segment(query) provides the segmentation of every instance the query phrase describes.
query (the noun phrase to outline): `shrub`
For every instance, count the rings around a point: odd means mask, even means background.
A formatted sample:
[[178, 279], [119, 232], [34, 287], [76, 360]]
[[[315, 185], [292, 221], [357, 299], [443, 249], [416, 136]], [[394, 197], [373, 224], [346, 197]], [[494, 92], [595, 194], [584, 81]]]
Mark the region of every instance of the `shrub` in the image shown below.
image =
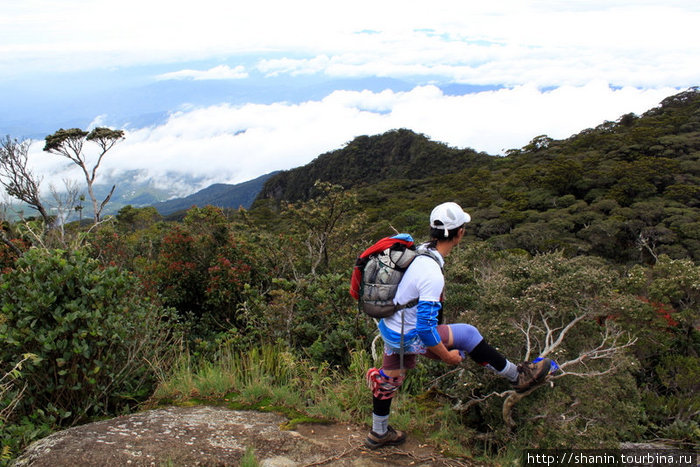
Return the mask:
[[[475, 243], [454, 251], [447, 262], [448, 288], [446, 295], [449, 314], [453, 315], [460, 309], [467, 309], [456, 318], [475, 325], [486, 339], [514, 362], [537, 357], [544, 346], [555, 341], [546, 331], [553, 331], [554, 338], [571, 322], [576, 324], [549, 356], [561, 364], [572, 362], [592, 349], [625, 345], [631, 337], [624, 330], [625, 323], [616, 319], [630, 300], [639, 303], [634, 297], [620, 296], [620, 274], [598, 257], [567, 258], [560, 252], [531, 256], [515, 252], [493, 252]], [[580, 447], [605, 447], [620, 439], [634, 439], [640, 432], [640, 395], [632, 372], [638, 364], [621, 346], [619, 351], [609, 353], [615, 358], [586, 358], [585, 364], [572, 363], [566, 370], [568, 376], [556, 380], [555, 386], [538, 389], [519, 403], [512, 412], [519, 431], [514, 435], [503, 422], [503, 399], [495, 396], [509, 387], [504, 380], [476, 367], [469, 360], [465, 364], [466, 370], [457, 382], [441, 379], [440, 388], [458, 400], [483, 400], [465, 412], [465, 423], [471, 428], [481, 431], [498, 446], [563, 447], [575, 442]], [[606, 335], [618, 336], [617, 340], [603, 340]], [[608, 401], [622, 401], [614, 405]]]
[[347, 291], [349, 282], [348, 278], [340, 274], [324, 274], [316, 276], [310, 276], [298, 281], [279, 279], [273, 281], [275, 288], [269, 292], [271, 299], [266, 312], [270, 322], [270, 335], [287, 342], [290, 348], [302, 351], [317, 363], [326, 362], [335, 365], [345, 365], [349, 363], [350, 351], [356, 348], [367, 347], [377, 329], [365, 315], [360, 315]]
[[226, 332], [243, 333], [250, 320], [245, 311], [253, 306], [248, 302], [257, 298], [267, 287], [274, 273], [268, 269], [271, 265], [266, 261], [265, 253], [275, 246], [269, 246], [266, 241], [255, 238], [251, 241], [235, 229], [235, 225], [229, 223], [221, 210], [210, 206], [203, 208], [191, 208], [183, 222], [169, 226], [164, 231], [158, 252], [139, 272], [153, 287], [166, 305], [176, 309], [179, 317], [188, 322], [188, 336], [191, 344], [197, 345], [201, 341], [211, 341], [219, 334]]
[[132, 276], [112, 267], [103, 268], [83, 251], [68, 252], [60, 250], [32, 249], [16, 262], [15, 269], [0, 277], [0, 296], [2, 300], [2, 319], [0, 323], [0, 361], [3, 365], [21, 360], [23, 354], [30, 352], [38, 356], [37, 361], [26, 362], [22, 373], [28, 389], [14, 411], [17, 418], [39, 412], [62, 423], [76, 422], [94, 415], [106, 414], [121, 410], [149, 395], [154, 383], [152, 368], [149, 363], [162, 362], [173, 351], [174, 325], [173, 314], [142, 293], [138, 281]]
[[700, 297], [700, 267], [688, 259], [674, 260], [665, 255], [660, 255], [656, 264], [652, 268], [632, 267], [628, 274], [625, 285], [630, 292], [639, 296], [637, 308], [627, 307], [624, 318], [633, 326], [640, 340], [635, 350], [636, 356], [644, 363], [637, 373], [638, 385], [642, 392], [643, 407], [648, 420], [649, 436], [671, 439], [689, 446], [697, 445], [700, 438], [700, 429], [697, 422], [697, 414], [700, 409], [700, 398], [697, 381], [700, 377], [700, 333], [697, 328]]

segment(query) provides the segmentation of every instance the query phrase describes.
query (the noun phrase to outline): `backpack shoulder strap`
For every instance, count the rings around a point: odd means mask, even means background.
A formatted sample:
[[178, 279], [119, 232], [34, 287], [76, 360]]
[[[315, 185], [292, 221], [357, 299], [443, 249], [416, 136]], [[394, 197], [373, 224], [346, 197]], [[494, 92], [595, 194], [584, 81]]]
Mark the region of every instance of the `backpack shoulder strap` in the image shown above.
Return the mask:
[[[416, 257], [420, 256], [424, 256], [428, 257], [432, 259], [437, 263], [444, 275], [444, 268], [440, 260], [431, 249], [427, 248], [417, 248], [416, 251]], [[403, 305], [397, 305], [396, 311], [401, 310], [407, 308], [411, 308], [417, 305], [419, 301], [418, 298], [416, 298]]]
[[434, 251], [429, 248], [418, 248], [416, 251], [416, 256], [425, 256], [429, 257], [435, 261], [438, 265], [443, 273], [444, 273], [444, 268], [443, 264], [435, 253]]

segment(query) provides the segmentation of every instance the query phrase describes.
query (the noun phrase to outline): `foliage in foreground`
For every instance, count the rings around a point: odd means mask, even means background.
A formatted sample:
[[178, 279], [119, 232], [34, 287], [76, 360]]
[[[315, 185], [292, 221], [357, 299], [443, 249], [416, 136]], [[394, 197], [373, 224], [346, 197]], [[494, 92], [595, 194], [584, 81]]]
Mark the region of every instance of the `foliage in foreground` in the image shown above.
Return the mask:
[[[690, 262], [662, 257], [655, 268], [636, 267], [622, 272], [596, 258], [564, 258], [560, 253], [533, 257], [521, 252], [498, 252], [482, 244], [456, 249], [447, 269], [452, 284], [448, 289], [448, 320], [472, 323], [513, 361], [536, 357], [545, 344], [547, 327], [559, 328], [580, 318], [551, 356], [560, 364], [573, 363], [553, 378], [553, 385], [537, 389], [515, 406], [513, 427], [503, 421], [503, 392], [509, 389], [506, 382], [468, 360], [455, 369], [424, 359], [410, 375], [395, 403], [391, 423], [449, 446], [453, 452], [507, 456], [522, 448], [612, 448], [622, 441], [663, 439], [684, 447], [696, 445], [700, 439], [696, 416], [698, 408], [698, 334], [694, 327], [699, 267]], [[236, 356], [235, 350], [217, 362], [183, 366], [160, 386], [155, 398], [185, 397], [221, 398], [228, 390], [250, 407], [263, 400], [263, 406], [290, 405], [308, 414], [339, 420], [369, 420], [370, 398], [361, 377], [371, 364], [364, 350], [350, 351], [349, 370], [301, 358], [293, 345], [281, 353]], [[431, 422], [437, 418], [452, 421], [452, 427]], [[331, 339], [318, 342], [330, 346]], [[269, 363], [253, 363], [257, 358]]]
[[21, 360], [25, 354], [31, 353], [36, 357], [24, 363], [20, 379], [27, 387], [21, 395], [15, 392], [9, 396], [19, 396], [8, 420], [17, 429], [24, 427], [20, 433], [3, 430], [4, 443], [14, 446], [44, 430], [42, 426], [63, 426], [85, 421], [97, 415], [108, 415], [127, 410], [151, 394], [155, 380], [151, 366], [165, 367], [176, 347], [174, 343], [175, 316], [141, 291], [141, 287], [135, 277], [116, 268], [104, 268], [83, 251], [68, 252], [59, 250], [31, 249], [18, 260], [13, 270], [0, 276], [2, 311], [0, 326], [0, 358], [3, 374], [12, 371], [8, 366]]
[[[409, 377], [392, 413], [397, 425], [449, 446], [456, 452], [496, 454], [532, 445], [533, 438], [543, 447], [581, 446], [590, 447], [610, 446], [622, 440], [670, 439], [687, 444], [697, 443], [697, 397], [698, 334], [695, 326], [700, 268], [689, 260], [675, 260], [662, 255], [654, 267], [619, 268], [595, 257], [568, 257], [560, 252], [532, 256], [522, 250], [500, 251], [485, 243], [468, 243], [453, 252], [447, 264], [447, 320], [472, 323], [513, 361], [537, 356], [549, 325], [557, 328], [576, 319], [576, 326], [552, 356], [560, 363], [573, 360], [598, 345], [608, 331], [635, 339], [635, 345], [622, 347], [613, 359], [590, 360], [555, 381], [554, 388], [541, 388], [518, 403], [513, 412], [514, 428], [502, 420], [502, 399], [492, 395], [508, 388], [502, 380], [468, 361], [453, 372], [438, 362], [423, 362]], [[129, 268], [166, 303], [181, 306], [188, 290], [201, 294], [200, 316], [187, 327], [191, 356], [181, 360], [172, 373], [161, 373], [155, 400], [219, 400], [232, 393], [244, 407], [290, 407], [306, 415], [339, 420], [369, 420], [371, 398], [361, 378], [371, 363], [363, 356], [374, 334], [372, 321], [357, 313], [347, 293], [349, 268], [344, 275], [335, 264], [350, 262], [346, 245], [327, 241], [329, 262], [312, 273], [311, 250], [298, 247], [311, 239], [301, 218], [287, 237], [251, 229], [236, 220], [225, 219], [214, 209], [191, 211], [191, 222], [170, 225], [154, 220], [133, 231], [118, 223], [114, 231], [104, 229], [93, 241], [97, 261], [79, 253], [29, 251], [3, 279], [26, 289], [16, 298], [28, 314], [54, 319], [41, 305], [63, 297], [96, 344], [90, 348], [100, 349], [100, 338], [111, 322], [121, 323], [124, 308], [153, 310], [146, 298], [133, 303], [138, 286]], [[111, 317], [98, 326], [88, 318], [95, 312], [89, 300], [69, 295], [58, 278], [77, 276], [78, 289], [93, 291], [86, 297], [112, 297], [109, 303], [99, 300], [96, 309], [111, 310]], [[71, 394], [70, 387], [99, 380], [78, 351], [76, 368], [87, 367], [81, 379], [66, 380], [60, 394]], [[120, 391], [112, 391], [101, 402], [105, 412], [119, 410]], [[197, 267], [201, 273], [188, 277], [200, 284], [192, 290], [180, 287], [182, 275]], [[154, 377], [152, 370], [136, 366], [140, 384]], [[455, 430], [433, 424], [437, 414], [459, 428]], [[256, 350], [270, 344], [281, 345], [284, 351], [267, 352]], [[177, 309], [178, 319], [188, 320], [189, 306]], [[60, 411], [54, 402], [51, 424], [60, 422]], [[168, 355], [164, 348], [154, 348], [154, 357]], [[63, 365], [67, 357], [59, 355], [49, 357]], [[469, 410], [454, 410], [473, 400]], [[64, 412], [76, 410], [69, 403], [62, 406]], [[120, 268], [99, 266], [105, 263], [120, 264]], [[37, 289], [23, 284], [49, 284]], [[222, 258], [232, 266], [221, 270]], [[239, 274], [244, 263], [250, 272]], [[620, 400], [614, 407], [605, 400]]]
[[[504, 400], [492, 394], [505, 390], [502, 380], [472, 369], [459, 377], [444, 379], [438, 387], [458, 401], [484, 400], [463, 414], [469, 422], [497, 445], [556, 447], [576, 446], [593, 448], [642, 439], [665, 439], [688, 445], [700, 442], [697, 416], [700, 400], [697, 392], [700, 358], [700, 333], [696, 330], [700, 267], [689, 260], [673, 260], [663, 255], [654, 267], [617, 268], [596, 257], [566, 257], [560, 253], [532, 256], [518, 252], [497, 251], [482, 244], [472, 244], [458, 249], [448, 260], [448, 313], [456, 320], [476, 325], [485, 337], [513, 361], [533, 359], [549, 347], [550, 354], [563, 368], [553, 379], [553, 387], [539, 390], [522, 400], [515, 409], [516, 435], [503, 422], [500, 412]], [[571, 324], [561, 342], [555, 345], [554, 340]]]
[[[186, 354], [174, 367], [172, 375], [161, 381], [148, 406], [197, 402], [223, 405], [236, 409], [249, 409], [278, 412], [290, 419], [286, 426], [291, 429], [298, 423], [310, 422], [317, 423], [334, 422], [371, 423], [371, 398], [365, 382], [366, 369], [375, 364], [366, 350], [351, 351], [349, 368], [334, 368], [327, 364], [317, 364], [311, 360], [300, 358], [285, 345], [274, 345], [243, 352], [231, 349], [221, 349], [216, 360], [197, 363]], [[465, 431], [458, 418], [445, 401], [436, 400], [431, 396], [418, 398], [415, 391], [400, 393], [395, 400], [392, 421], [395, 426], [411, 430], [413, 435], [440, 445], [442, 449], [454, 455], [470, 455], [469, 431]], [[414, 377], [420, 380], [415, 387], [421, 387], [428, 383], [426, 370]], [[433, 422], [437, 417], [444, 422], [440, 424]]]

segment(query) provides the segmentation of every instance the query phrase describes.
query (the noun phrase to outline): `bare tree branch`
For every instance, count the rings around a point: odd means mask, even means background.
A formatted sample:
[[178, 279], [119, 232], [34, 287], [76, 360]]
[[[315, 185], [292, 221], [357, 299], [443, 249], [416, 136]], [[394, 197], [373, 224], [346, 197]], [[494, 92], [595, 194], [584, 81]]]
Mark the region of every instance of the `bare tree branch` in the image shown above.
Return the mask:
[[24, 202], [39, 212], [47, 229], [51, 224], [51, 219], [41, 200], [39, 187], [42, 178], [36, 178], [28, 166], [28, 152], [31, 142], [27, 140], [20, 142], [7, 136], [0, 141], [0, 182], [8, 194]]
[[19, 402], [23, 395], [27, 387], [26, 382], [23, 386], [16, 394], [14, 394], [9, 402], [4, 399], [12, 389], [21, 376], [21, 370], [24, 363], [29, 360], [34, 360], [37, 358], [35, 354], [26, 353], [20, 361], [16, 363], [12, 369], [0, 376], [0, 399], [7, 404], [0, 408], [0, 422], [7, 420], [7, 419]]
[[[568, 375], [583, 377], [588, 377], [601, 376], [610, 373], [618, 368], [617, 358], [625, 349], [630, 347], [636, 343], [637, 339], [630, 336], [625, 337], [621, 331], [612, 329], [610, 325], [606, 323], [605, 332], [600, 344], [596, 348], [583, 352], [577, 357], [571, 360], [559, 364], [561, 372], [554, 377], [557, 378]], [[604, 370], [589, 370], [582, 372], [567, 371], [568, 368], [580, 365], [588, 368], [585, 362], [604, 359], [609, 360], [609, 367]]]
[[[576, 357], [558, 364], [559, 371], [546, 377], [545, 382], [552, 384], [554, 380], [567, 376], [574, 376], [586, 378], [598, 377], [609, 374], [618, 369], [620, 360], [619, 356], [628, 348], [635, 344], [637, 339], [632, 337], [613, 327], [610, 322], [606, 321], [604, 331], [597, 346], [591, 349], [582, 351]], [[540, 314], [541, 326], [535, 326], [531, 315], [526, 317], [516, 326], [525, 335], [526, 349], [526, 360], [530, 359], [532, 349], [532, 342], [537, 340], [533, 334], [537, 332], [544, 333], [544, 346], [539, 349], [538, 356], [545, 357], [553, 353], [563, 344], [568, 333], [579, 323], [591, 314], [584, 312], [575, 316], [565, 325], [558, 327], [552, 327], [545, 316]], [[506, 425], [512, 428], [515, 424], [512, 417], [512, 411], [517, 403], [540, 386], [536, 386], [522, 393], [511, 390], [500, 392], [492, 392], [486, 395], [477, 397], [472, 392], [472, 397], [465, 401], [459, 401], [453, 406], [453, 410], [463, 412], [495, 396], [504, 399], [502, 414], [503, 419]], [[591, 368], [587, 364], [588, 362], [607, 360], [607, 366]]]
[[655, 262], [658, 262], [658, 256], [655, 250], [656, 246], [655, 242], [651, 239], [649, 235], [647, 235], [642, 232], [640, 232], [637, 239], [636, 243], [637, 247], [640, 251], [647, 250], [653, 257]]
[[507, 390], [502, 392], [497, 392], [495, 391], [483, 396], [477, 397], [472, 393], [472, 398], [466, 401], [459, 400], [455, 405], [453, 405], [452, 409], [459, 412], [466, 412], [471, 408], [491, 398], [496, 397], [505, 398], [516, 391], [511, 390]]
[[32, 226], [32, 222], [24, 221], [18, 228], [26, 229], [26, 233], [33, 238], [36, 245], [40, 245], [43, 248], [47, 248], [45, 240], [45, 236], [40, 232], [36, 232]]
[[533, 326], [532, 318], [529, 314], [523, 322], [516, 324], [515, 327], [521, 331], [525, 335], [526, 343], [526, 350], [524, 359], [527, 361], [530, 360], [530, 357], [532, 349], [531, 337], [531, 333]]
[[9, 247], [18, 257], [22, 257], [23, 253], [6, 235], [6, 234], [4, 230], [0, 231], [0, 239], [2, 243]]
[[[538, 355], [544, 358], [560, 346], [567, 333], [579, 322], [587, 316], [587, 314], [582, 314], [577, 316], [565, 326], [563, 328], [550, 328], [546, 318], [541, 317], [546, 329], [545, 346]], [[562, 329], [558, 336], [555, 338], [554, 333], [560, 329]]]

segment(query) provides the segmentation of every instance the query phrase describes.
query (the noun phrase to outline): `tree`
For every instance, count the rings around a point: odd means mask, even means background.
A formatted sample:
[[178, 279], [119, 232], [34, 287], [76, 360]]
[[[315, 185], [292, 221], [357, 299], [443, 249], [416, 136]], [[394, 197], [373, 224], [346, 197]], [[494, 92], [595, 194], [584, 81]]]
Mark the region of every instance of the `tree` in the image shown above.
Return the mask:
[[[88, 193], [93, 204], [94, 218], [95, 225], [99, 222], [102, 210], [109, 201], [116, 187], [114, 184], [107, 196], [99, 205], [93, 190], [97, 170], [105, 154], [118, 142], [124, 138], [124, 131], [98, 127], [89, 132], [76, 128], [67, 130], [61, 129], [45, 138], [46, 143], [43, 150], [47, 152], [60, 155], [67, 158], [80, 167], [84, 173], [87, 184]], [[83, 152], [83, 145], [85, 141], [95, 142], [99, 147], [100, 152], [94, 165], [89, 170], [86, 156]]]
[[21, 142], [15, 139], [11, 139], [9, 135], [0, 141], [0, 182], [8, 194], [26, 203], [32, 208], [37, 210], [43, 219], [46, 227], [51, 226], [51, 219], [46, 209], [41, 200], [39, 189], [41, 179], [35, 177], [31, 170], [27, 166], [30, 141], [26, 140]]
[[[567, 259], [562, 252], [530, 256], [518, 251], [507, 252], [494, 250], [482, 244], [467, 244], [452, 252], [445, 272], [453, 279], [446, 291], [446, 315], [457, 312], [456, 319], [474, 324], [491, 343], [514, 361], [531, 360], [537, 357], [547, 357], [555, 360], [561, 369], [548, 377], [546, 386], [523, 393], [515, 393], [500, 377], [478, 370], [469, 361], [435, 383], [435, 388], [451, 397], [454, 409], [475, 429], [494, 442], [506, 444], [525, 443], [533, 447], [553, 447], [569, 445], [574, 441], [580, 446], [601, 446], [605, 443], [619, 442], [619, 438], [636, 431], [641, 420], [641, 395], [633, 378], [641, 365], [633, 354], [639, 338], [624, 317], [630, 307], [640, 307], [639, 297], [620, 292], [622, 283], [619, 271], [600, 258], [579, 256]], [[608, 404], [607, 400], [618, 400], [619, 404]]]
[[79, 197], [79, 189], [77, 184], [74, 180], [64, 179], [65, 192], [61, 193], [53, 185], [49, 185], [50, 191], [55, 201], [56, 221], [55, 223], [59, 232], [60, 241], [66, 248], [65, 224], [76, 205]]
[[315, 276], [319, 267], [328, 268], [329, 264], [329, 248], [333, 246], [334, 241], [339, 234], [338, 230], [339, 224], [343, 219], [350, 217], [350, 213], [357, 208], [358, 202], [354, 194], [347, 192], [339, 185], [334, 185], [328, 182], [317, 181], [313, 187], [319, 195], [308, 201], [287, 205], [284, 214], [291, 219], [295, 229], [304, 237], [303, 241], [308, 251], [311, 275]]
[[153, 207], [135, 208], [130, 205], [128, 205], [119, 210], [116, 218], [120, 231], [132, 233], [147, 228], [157, 222], [162, 220], [162, 217], [158, 211]]
[[546, 135], [539, 135], [532, 139], [529, 144], [524, 147], [523, 146], [523, 150], [530, 152], [536, 152], [548, 148], [554, 140]]

